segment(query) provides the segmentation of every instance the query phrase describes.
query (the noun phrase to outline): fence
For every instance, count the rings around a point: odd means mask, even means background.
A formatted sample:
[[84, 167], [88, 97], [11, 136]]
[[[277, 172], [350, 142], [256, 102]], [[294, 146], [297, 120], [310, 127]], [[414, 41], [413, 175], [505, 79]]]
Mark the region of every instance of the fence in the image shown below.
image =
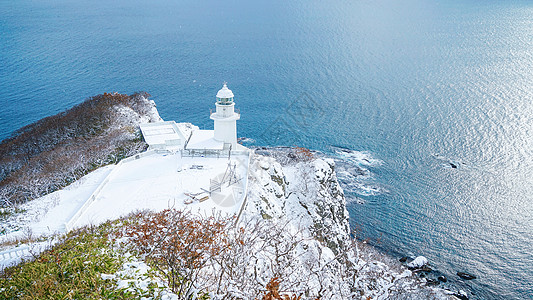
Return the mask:
[[21, 257], [25, 255], [29, 255], [29, 248], [27, 245], [23, 245], [12, 249], [7, 250], [0, 252], [0, 260], [7, 260], [9, 259]]
[[66, 232], [70, 231], [74, 225], [79, 219], [83, 213], [85, 213], [89, 206], [97, 199], [100, 194], [102, 190], [106, 185], [118, 171], [118, 170], [122, 164], [139, 159], [142, 157], [144, 157], [158, 153], [164, 152], [165, 153], [168, 151], [164, 150], [148, 150], [150, 151], [143, 152], [127, 158], [120, 161], [99, 185], [95, 191], [91, 195], [82, 206], [71, 218], [71, 219], [64, 224]]
[[[82, 206], [64, 225], [67, 232], [73, 229], [75, 224], [79, 219], [87, 210], [92, 203], [98, 198], [102, 190], [118, 171], [122, 164], [129, 162], [151, 155], [159, 153], [167, 153], [168, 151], [150, 150], [121, 160], [99, 185]], [[242, 191], [238, 191], [237, 194], [244, 193], [244, 197], [235, 222], [238, 223], [247, 202], [247, 196], [249, 181], [249, 176], [251, 160], [254, 151], [232, 151], [232, 154], [248, 154], [247, 171], [244, 187]], [[20, 258], [27, 255], [31, 255], [29, 246], [25, 245], [22, 245], [15, 248], [0, 252], [0, 261], [4, 261], [17, 258]]]
[[230, 156], [230, 151], [228, 150], [209, 150], [205, 149], [201, 150], [197, 149], [185, 149], [181, 150], [181, 157], [207, 157], [226, 158]]
[[253, 154], [253, 150], [247, 150], [248, 157], [247, 172], [246, 181], [244, 187], [243, 194], [244, 192], [244, 198], [243, 200], [236, 219], [235, 224], [239, 222], [241, 215], [244, 209], [247, 202], [248, 189], [250, 172], [250, 167], [251, 161]]

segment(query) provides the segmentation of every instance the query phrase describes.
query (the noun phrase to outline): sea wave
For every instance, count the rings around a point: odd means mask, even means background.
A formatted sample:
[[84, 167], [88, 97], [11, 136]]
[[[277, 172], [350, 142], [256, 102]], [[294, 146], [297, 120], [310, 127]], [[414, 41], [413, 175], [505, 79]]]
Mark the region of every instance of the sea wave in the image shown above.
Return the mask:
[[376, 158], [368, 151], [359, 151], [341, 147], [332, 146], [331, 157], [336, 161], [336, 172], [340, 183], [345, 192], [348, 201], [356, 203], [364, 203], [365, 201], [357, 196], [376, 196], [388, 192], [387, 190], [376, 181], [374, 174], [371, 170], [380, 166], [384, 163], [380, 159]]

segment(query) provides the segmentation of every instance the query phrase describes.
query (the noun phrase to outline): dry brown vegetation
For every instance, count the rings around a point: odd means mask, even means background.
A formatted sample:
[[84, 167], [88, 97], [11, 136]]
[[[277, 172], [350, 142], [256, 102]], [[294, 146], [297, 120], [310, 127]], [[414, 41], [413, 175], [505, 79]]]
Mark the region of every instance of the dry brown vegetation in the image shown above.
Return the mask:
[[136, 251], [144, 257], [149, 264], [153, 266], [164, 275], [168, 285], [174, 293], [178, 295], [179, 299], [188, 299], [194, 284], [198, 282], [200, 273], [212, 259], [230, 248], [230, 240], [227, 234], [228, 229], [231, 224], [232, 218], [211, 217], [205, 218], [193, 217], [187, 212], [168, 209], [158, 213], [139, 213], [133, 216], [136, 222], [124, 227], [123, 235], [130, 237], [135, 246]]
[[0, 143], [0, 207], [4, 207], [36, 198], [59, 189], [67, 185], [100, 166], [115, 163], [124, 157], [143, 151], [146, 147], [140, 136], [137, 123], [121, 116], [121, 108], [142, 116], [148, 114], [151, 109], [147, 93], [142, 92], [130, 95], [106, 93], [92, 97], [64, 112], [40, 120], [18, 130], [9, 138]]
[[[284, 222], [280, 223], [256, 219], [246, 221], [235, 227], [235, 218], [216, 215], [209, 217], [196, 216], [187, 211], [168, 209], [161, 212], [140, 212], [129, 217], [118, 235], [122, 239], [127, 238], [127, 249], [144, 260], [161, 274], [169, 288], [177, 295], [178, 299], [190, 299], [194, 293], [198, 299], [204, 299], [202, 295], [216, 295], [215, 299], [237, 299], [298, 300], [307, 294], [306, 299], [319, 299], [321, 294], [327, 294], [328, 283], [323, 272], [329, 272], [330, 263], [324, 264], [320, 254], [316, 257], [309, 257], [302, 266], [302, 247], [309, 247], [310, 239], [303, 236], [301, 229], [288, 229], [289, 223]], [[321, 285], [318, 292], [312, 285], [317, 282]]]

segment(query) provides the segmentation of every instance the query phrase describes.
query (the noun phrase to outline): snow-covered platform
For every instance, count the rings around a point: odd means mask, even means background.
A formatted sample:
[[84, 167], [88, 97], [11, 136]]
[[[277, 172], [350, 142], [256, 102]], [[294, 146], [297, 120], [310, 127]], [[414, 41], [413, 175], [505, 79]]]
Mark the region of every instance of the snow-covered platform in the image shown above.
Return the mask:
[[179, 153], [155, 153], [154, 154], [131, 160], [116, 167], [96, 197], [76, 219], [68, 227], [73, 228], [90, 224], [97, 224], [139, 210], [162, 210], [168, 208], [187, 209], [207, 216], [217, 211], [229, 214], [237, 214], [243, 202], [246, 192], [248, 172], [249, 156], [244, 154], [238, 155], [233, 155], [229, 158], [203, 157], [189, 157], [183, 156]]

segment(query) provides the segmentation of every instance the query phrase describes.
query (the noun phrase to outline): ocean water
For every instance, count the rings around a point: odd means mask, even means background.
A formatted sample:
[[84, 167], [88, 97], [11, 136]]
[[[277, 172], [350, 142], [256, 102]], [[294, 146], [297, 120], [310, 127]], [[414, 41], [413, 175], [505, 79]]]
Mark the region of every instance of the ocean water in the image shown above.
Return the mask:
[[[250, 1], [132, 0], [124, 1], [0, 0], [0, 139], [8, 137], [15, 129], [64, 110], [91, 96], [105, 92], [131, 93], [142, 90], [150, 93], [164, 119], [191, 122], [209, 130], [213, 125], [208, 116], [218, 90], [226, 80], [242, 113], [237, 135], [253, 139], [256, 145], [298, 145], [323, 151], [337, 158], [345, 167], [339, 175], [348, 194], [352, 228], [391, 256], [426, 255], [432, 266], [447, 276], [453, 288], [466, 290], [472, 299], [533, 299], [533, 5], [531, 1], [458, 0]], [[455, 274], [462, 270], [479, 276], [475, 281], [462, 281]]]

